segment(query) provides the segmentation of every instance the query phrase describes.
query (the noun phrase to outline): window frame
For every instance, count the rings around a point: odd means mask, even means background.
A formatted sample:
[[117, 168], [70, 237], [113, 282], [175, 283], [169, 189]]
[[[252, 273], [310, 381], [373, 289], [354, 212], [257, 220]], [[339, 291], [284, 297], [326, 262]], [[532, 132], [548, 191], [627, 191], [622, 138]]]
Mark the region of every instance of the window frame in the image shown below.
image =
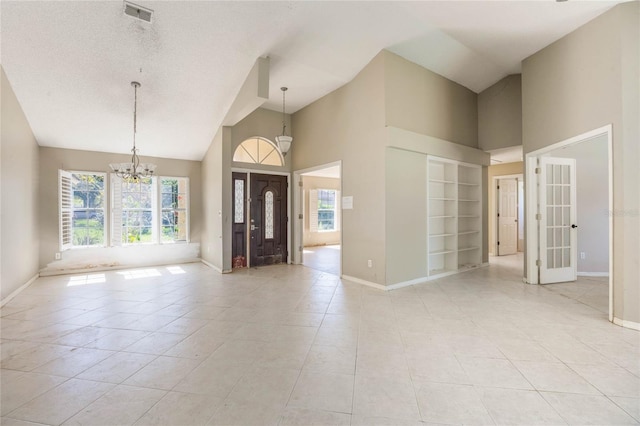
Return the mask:
[[[337, 207], [338, 203], [337, 199], [338, 195], [338, 191], [334, 189], [327, 189], [317, 188], [317, 197], [318, 205], [316, 210], [317, 214], [317, 232], [321, 233], [330, 232], [335, 232], [338, 230], [337, 219]], [[333, 227], [330, 229], [321, 229], [320, 222], [320, 213], [324, 211], [329, 211], [333, 212]], [[320, 203], [321, 199], [320, 194], [322, 191], [327, 192], [333, 192], [333, 208], [329, 209], [323, 208], [322, 210], [320, 207]]]
[[[122, 241], [123, 221], [123, 214], [125, 210], [132, 210], [122, 208], [122, 199], [124, 179], [118, 178], [114, 173], [110, 173], [111, 177], [112, 187], [110, 192], [112, 201], [111, 216], [112, 229], [111, 240], [111, 246], [135, 247], [135, 246], [190, 243], [190, 206], [191, 202], [190, 189], [190, 178], [187, 176], [161, 176], [159, 175], [151, 177], [151, 217], [152, 241], [146, 242], [137, 242], [131, 243]], [[165, 179], [182, 179], [186, 181], [186, 190], [184, 193], [186, 197], [185, 208], [179, 209], [163, 209], [162, 204], [162, 181]], [[185, 240], [162, 241], [162, 215], [165, 210], [170, 211], [184, 211], [186, 219], [186, 233]], [[120, 203], [115, 199], [120, 198]], [[149, 209], [141, 209], [145, 211]]]
[[[151, 179], [150, 186], [150, 194], [151, 199], [150, 208], [126, 208], [122, 207], [122, 203], [121, 201], [120, 213], [121, 217], [120, 232], [120, 246], [128, 246], [151, 245], [159, 243], [159, 236], [157, 226], [157, 214], [154, 214], [154, 210], [157, 211], [157, 176], [153, 176], [146, 179]], [[122, 237], [123, 237], [122, 232], [125, 228], [123, 216], [125, 211], [130, 212], [138, 212], [143, 213], [150, 210], [151, 216], [151, 226], [147, 227], [151, 229], [151, 241], [143, 242], [123, 242]], [[120, 179], [120, 197], [123, 198], [123, 186], [125, 183], [125, 179]], [[147, 228], [140, 225], [139, 224], [138, 229]], [[128, 224], [126, 228], [129, 229]]]
[[[109, 204], [109, 196], [108, 173], [102, 172], [58, 169], [58, 194], [59, 252], [71, 250], [108, 247], [109, 233], [108, 219]], [[73, 243], [74, 233], [74, 227], [73, 223], [76, 210], [74, 202], [73, 175], [86, 175], [99, 176], [103, 178], [103, 187], [102, 191], [103, 207], [99, 209], [87, 207], [82, 209], [76, 209], [86, 211], [91, 210], [95, 211], [102, 210], [103, 220], [103, 239], [101, 244], [83, 245], [76, 245]], [[63, 179], [69, 179], [70, 190], [68, 204], [65, 199], [65, 194], [63, 190]], [[64, 219], [65, 213], [69, 215], [69, 236], [66, 235]]]
[[[159, 239], [158, 244], [172, 244], [189, 243], [190, 241], [190, 181], [189, 177], [183, 176], [157, 176], [158, 180], [157, 182], [158, 186], [158, 208], [159, 216], [158, 214]], [[186, 233], [185, 240], [162, 241], [162, 216], [165, 210], [170, 211], [184, 211], [186, 219], [185, 228], [186, 226]], [[186, 189], [184, 193], [186, 197], [185, 207], [181, 209], [180, 208], [166, 209], [162, 208], [162, 183], [163, 179], [174, 179], [179, 180], [184, 179], [186, 182]]]

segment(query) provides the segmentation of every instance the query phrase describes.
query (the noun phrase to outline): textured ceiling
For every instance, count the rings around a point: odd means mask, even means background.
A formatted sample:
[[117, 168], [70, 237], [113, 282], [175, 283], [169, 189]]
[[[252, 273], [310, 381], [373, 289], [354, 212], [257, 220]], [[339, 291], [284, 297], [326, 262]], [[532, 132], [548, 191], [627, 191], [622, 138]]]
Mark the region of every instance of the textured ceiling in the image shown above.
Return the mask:
[[141, 5], [154, 10], [153, 24], [146, 24], [124, 15], [121, 1], [1, 1], [1, 42], [2, 64], [41, 146], [127, 153], [131, 147], [133, 92], [129, 82], [135, 79], [143, 84], [139, 93], [138, 146], [142, 155], [200, 160], [258, 56], [271, 58], [270, 95], [265, 107], [277, 110], [281, 109], [281, 86], [287, 86], [287, 112], [292, 113], [348, 82], [381, 50], [386, 48], [478, 92], [505, 76], [519, 71], [521, 60], [613, 6], [616, 2], [497, 1], [389, 2], [269, 2], [139, 1]]

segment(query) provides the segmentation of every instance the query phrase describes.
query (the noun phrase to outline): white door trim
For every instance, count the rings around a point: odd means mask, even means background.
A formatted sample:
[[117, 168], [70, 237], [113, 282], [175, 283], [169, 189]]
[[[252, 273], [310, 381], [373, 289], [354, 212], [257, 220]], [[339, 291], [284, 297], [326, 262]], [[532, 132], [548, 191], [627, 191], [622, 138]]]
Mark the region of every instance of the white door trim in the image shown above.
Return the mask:
[[[303, 220], [300, 215], [303, 213], [303, 199], [301, 190], [299, 190], [302, 179], [301, 176], [306, 173], [333, 167], [338, 166], [340, 170], [340, 195], [344, 194], [342, 184], [343, 181], [342, 160], [298, 170], [293, 172], [293, 186], [297, 189], [294, 193], [293, 206], [293, 222], [293, 227], [295, 236], [293, 243], [295, 247], [292, 259], [293, 264], [303, 264], [303, 252], [298, 248], [303, 247]], [[340, 269], [340, 276], [342, 276], [342, 260], [343, 230], [344, 228], [341, 223], [340, 232], [340, 244], [341, 248]], [[341, 213], [341, 221], [343, 216]]]
[[[536, 261], [540, 259], [539, 246], [539, 223], [536, 219], [538, 207], [538, 193], [536, 171], [537, 161], [540, 156], [556, 149], [586, 141], [606, 134], [608, 146], [608, 167], [609, 211], [613, 212], [613, 155], [612, 124], [604, 126], [567, 139], [546, 147], [525, 154], [525, 199], [526, 259], [527, 270], [525, 281], [530, 284], [539, 284], [539, 271]], [[613, 321], [614, 317], [613, 306], [613, 279], [614, 275], [613, 262], [613, 215], [609, 213], [609, 320]]]

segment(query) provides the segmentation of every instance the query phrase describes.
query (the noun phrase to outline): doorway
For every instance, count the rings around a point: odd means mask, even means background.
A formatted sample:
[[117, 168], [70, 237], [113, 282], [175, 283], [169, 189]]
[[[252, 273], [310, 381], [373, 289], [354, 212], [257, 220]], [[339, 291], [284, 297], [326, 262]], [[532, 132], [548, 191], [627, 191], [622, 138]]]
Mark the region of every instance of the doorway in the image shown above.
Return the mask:
[[296, 244], [300, 250], [294, 256], [294, 261], [310, 268], [338, 276], [341, 276], [342, 229], [341, 186], [341, 164], [337, 162], [295, 172], [294, 178], [298, 183], [298, 200], [295, 204], [296, 210], [296, 215], [299, 219], [296, 223]]
[[608, 285], [609, 305], [609, 320], [613, 319], [612, 300], [612, 216], [606, 213], [612, 209], [612, 151], [611, 126], [607, 126], [527, 154], [526, 158], [527, 220], [527, 282], [533, 284], [544, 284], [574, 281], [579, 277], [599, 277], [603, 285]]
[[494, 238], [495, 244], [493, 251], [497, 256], [513, 255], [524, 250], [524, 208], [523, 201], [524, 197], [523, 174], [494, 176], [495, 199], [494, 204], [496, 209], [495, 226], [495, 234]]
[[232, 171], [232, 182], [233, 203], [232, 212], [232, 268], [253, 267], [284, 263], [288, 262], [289, 248], [289, 237], [288, 222], [289, 200], [288, 175], [259, 173], [244, 171]]

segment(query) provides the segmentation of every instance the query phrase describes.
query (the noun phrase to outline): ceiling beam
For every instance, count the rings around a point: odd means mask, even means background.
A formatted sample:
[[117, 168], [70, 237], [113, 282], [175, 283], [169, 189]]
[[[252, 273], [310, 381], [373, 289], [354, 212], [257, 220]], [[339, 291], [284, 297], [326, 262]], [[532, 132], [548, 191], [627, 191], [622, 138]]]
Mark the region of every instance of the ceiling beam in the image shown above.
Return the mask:
[[248, 75], [225, 117], [222, 124], [224, 126], [233, 126], [243, 119], [258, 108], [268, 100], [269, 94], [269, 72], [270, 61], [268, 57], [266, 58], [258, 58]]

